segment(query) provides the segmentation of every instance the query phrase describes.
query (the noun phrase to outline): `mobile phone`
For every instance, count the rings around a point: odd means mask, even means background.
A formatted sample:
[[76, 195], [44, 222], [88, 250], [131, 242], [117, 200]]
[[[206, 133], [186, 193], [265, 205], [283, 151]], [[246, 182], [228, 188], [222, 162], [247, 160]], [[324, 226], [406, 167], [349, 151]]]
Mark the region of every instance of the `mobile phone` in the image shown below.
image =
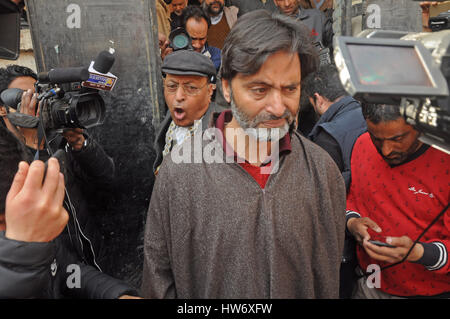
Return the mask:
[[396, 246], [391, 245], [387, 243], [375, 240], [371, 240], [367, 241], [373, 244], [378, 246], [392, 248], [396, 248]]

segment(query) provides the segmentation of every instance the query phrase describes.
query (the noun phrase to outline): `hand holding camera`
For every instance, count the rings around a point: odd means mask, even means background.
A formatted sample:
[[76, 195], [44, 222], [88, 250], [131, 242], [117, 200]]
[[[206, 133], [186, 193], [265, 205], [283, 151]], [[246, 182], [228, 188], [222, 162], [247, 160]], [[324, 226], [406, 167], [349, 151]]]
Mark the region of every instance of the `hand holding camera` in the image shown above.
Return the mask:
[[63, 208], [64, 190], [64, 178], [60, 171], [58, 160], [51, 158], [48, 162], [48, 168], [46, 174], [44, 162], [36, 161], [29, 165], [25, 162], [20, 162], [18, 171], [15, 176], [11, 187], [6, 199], [6, 210], [5, 214], [6, 224], [6, 231], [5, 236], [10, 239], [27, 242], [48, 242], [52, 240], [61, 233], [68, 221], [69, 217], [67, 211]]

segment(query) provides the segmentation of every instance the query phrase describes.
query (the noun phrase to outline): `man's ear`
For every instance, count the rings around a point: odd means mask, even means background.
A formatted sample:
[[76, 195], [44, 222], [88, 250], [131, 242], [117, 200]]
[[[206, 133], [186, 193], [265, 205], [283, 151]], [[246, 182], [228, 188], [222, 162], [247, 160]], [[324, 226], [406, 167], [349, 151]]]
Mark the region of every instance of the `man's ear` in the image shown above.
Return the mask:
[[209, 83], [208, 86], [208, 91], [209, 91], [208, 93], [210, 98], [211, 98], [213, 94], [215, 89], [216, 89], [216, 84], [214, 83]]
[[226, 79], [222, 79], [222, 92], [225, 99], [228, 103], [231, 103], [231, 81], [230, 81]]
[[314, 93], [314, 98], [316, 106], [317, 109], [321, 111], [319, 112], [323, 113], [324, 110], [323, 109], [325, 102], [326, 104], [326, 99], [324, 97], [317, 93]]

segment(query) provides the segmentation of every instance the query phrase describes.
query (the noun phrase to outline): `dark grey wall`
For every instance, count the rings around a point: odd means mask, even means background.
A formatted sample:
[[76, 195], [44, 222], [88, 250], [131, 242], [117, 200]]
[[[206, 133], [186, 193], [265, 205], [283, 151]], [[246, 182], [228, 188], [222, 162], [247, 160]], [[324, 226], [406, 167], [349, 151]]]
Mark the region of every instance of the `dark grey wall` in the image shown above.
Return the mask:
[[105, 247], [99, 261], [105, 272], [128, 281], [136, 286], [140, 285], [142, 261], [143, 235], [143, 226], [154, 179], [152, 172], [152, 163], [155, 157], [152, 148], [155, 133], [151, 122], [160, 123], [160, 109], [164, 107], [162, 103], [160, 68], [155, 5], [154, 1], [136, 0], [60, 0], [56, 1], [40, 0], [27, 0], [34, 49], [38, 71], [47, 71], [54, 67], [86, 66], [103, 50], [114, 47], [116, 59], [111, 72], [120, 78], [111, 93], [102, 94], [105, 99], [107, 111], [104, 125], [90, 130], [91, 134], [101, 143], [108, 154], [113, 157], [116, 165], [117, 179], [113, 193], [97, 195], [98, 213], [95, 217], [104, 238]]
[[[374, 22], [380, 23], [375, 27], [385, 30], [390, 30], [414, 32], [419, 32], [422, 30], [421, 11], [420, 6], [418, 1], [408, 0], [334, 0], [333, 28], [336, 35], [356, 35], [363, 30], [373, 27]], [[377, 21], [374, 14], [379, 14], [379, 18]]]

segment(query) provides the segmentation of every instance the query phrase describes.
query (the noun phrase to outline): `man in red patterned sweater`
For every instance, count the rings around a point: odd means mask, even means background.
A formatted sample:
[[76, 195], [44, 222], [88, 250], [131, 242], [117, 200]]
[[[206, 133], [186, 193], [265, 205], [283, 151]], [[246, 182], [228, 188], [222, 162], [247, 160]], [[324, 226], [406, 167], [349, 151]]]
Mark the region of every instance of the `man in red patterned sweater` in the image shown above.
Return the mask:
[[[363, 114], [367, 122], [368, 132], [364, 134], [356, 141], [351, 158], [352, 179], [347, 201], [347, 229], [361, 245], [357, 249], [357, 253], [360, 270], [370, 273], [369, 277], [360, 278], [353, 294], [354, 298], [440, 297], [450, 298], [450, 264], [448, 260], [448, 252], [450, 248], [450, 212], [446, 211], [442, 217], [429, 229], [411, 251], [404, 262], [386, 269], [382, 268], [401, 261], [407, 254], [414, 242], [440, 212], [448, 205], [450, 194], [450, 156], [418, 141], [419, 132], [405, 122], [399, 111], [397, 106], [366, 104], [363, 108]], [[396, 248], [384, 247], [369, 242], [370, 239], [388, 243]], [[381, 272], [371, 272], [380, 266]]]

